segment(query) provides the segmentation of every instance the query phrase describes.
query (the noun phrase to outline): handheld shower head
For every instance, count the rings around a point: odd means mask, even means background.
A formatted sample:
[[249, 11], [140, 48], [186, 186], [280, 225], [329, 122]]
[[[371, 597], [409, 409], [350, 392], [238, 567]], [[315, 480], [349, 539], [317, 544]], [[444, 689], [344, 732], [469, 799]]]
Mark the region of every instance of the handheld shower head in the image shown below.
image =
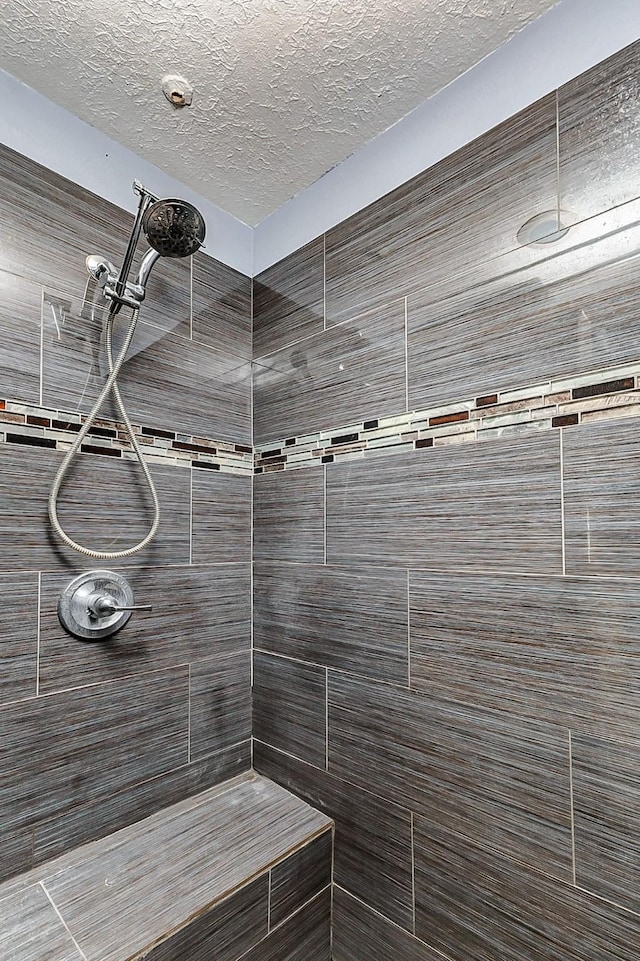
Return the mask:
[[147, 240], [152, 248], [161, 256], [173, 258], [187, 257], [195, 253], [205, 241], [205, 225], [203, 217], [197, 209], [186, 201], [175, 199], [162, 199], [154, 202], [144, 212], [142, 226]]

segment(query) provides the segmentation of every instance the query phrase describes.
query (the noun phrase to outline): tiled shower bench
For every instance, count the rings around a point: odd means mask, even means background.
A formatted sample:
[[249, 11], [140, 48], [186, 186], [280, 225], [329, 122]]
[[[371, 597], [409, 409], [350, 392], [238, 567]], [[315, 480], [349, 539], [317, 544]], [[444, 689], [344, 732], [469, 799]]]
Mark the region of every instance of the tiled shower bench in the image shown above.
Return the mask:
[[332, 821], [266, 778], [248, 773], [175, 805], [107, 837], [74, 850], [0, 886], [0, 958], [9, 961], [180, 961], [330, 961], [330, 934]]

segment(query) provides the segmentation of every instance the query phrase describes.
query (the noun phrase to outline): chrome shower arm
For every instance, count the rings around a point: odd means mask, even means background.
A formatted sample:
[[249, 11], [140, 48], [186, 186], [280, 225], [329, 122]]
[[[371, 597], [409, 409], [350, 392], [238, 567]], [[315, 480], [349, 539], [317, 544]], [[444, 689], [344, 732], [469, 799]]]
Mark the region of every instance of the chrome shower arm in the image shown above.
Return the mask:
[[142, 288], [142, 294], [144, 298], [144, 291], [152, 268], [161, 255], [159, 252], [152, 248], [150, 248], [144, 256], [140, 266], [136, 280], [136, 288]]

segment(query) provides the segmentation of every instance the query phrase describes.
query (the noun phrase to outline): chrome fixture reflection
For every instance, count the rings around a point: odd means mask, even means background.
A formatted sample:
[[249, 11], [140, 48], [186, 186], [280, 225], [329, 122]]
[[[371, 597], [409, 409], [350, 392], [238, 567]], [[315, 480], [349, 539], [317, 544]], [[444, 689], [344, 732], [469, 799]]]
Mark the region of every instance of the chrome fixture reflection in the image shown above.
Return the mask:
[[544, 246], [555, 243], [563, 239], [578, 219], [570, 212], [558, 209], [554, 209], [539, 213], [528, 220], [521, 226], [517, 233], [518, 243], [523, 246]]
[[66, 631], [74, 636], [84, 640], [102, 640], [113, 635], [127, 623], [133, 611], [152, 611], [152, 605], [135, 605], [132, 590], [127, 580], [121, 575], [110, 571], [96, 570], [80, 575], [70, 582], [61, 594], [58, 604], [58, 615], [60, 622]]
[[[110, 301], [104, 332], [104, 345], [109, 373], [100, 394], [60, 467], [52, 486], [48, 504], [50, 521], [54, 531], [65, 545], [89, 557], [103, 559], [118, 559], [134, 554], [146, 547], [156, 534], [160, 518], [159, 502], [152, 477], [145, 461], [122, 400], [117, 381], [134, 336], [140, 307], [145, 297], [147, 283], [152, 268], [160, 257], [184, 258], [194, 254], [205, 241], [205, 223], [197, 209], [185, 201], [173, 199], [160, 200], [136, 180], [132, 187], [139, 197], [138, 209], [120, 271], [104, 256], [92, 254], [86, 260], [90, 278], [85, 299], [90, 302], [89, 289], [101, 288], [103, 297]], [[147, 535], [135, 545], [122, 550], [102, 551], [86, 547], [73, 540], [62, 528], [58, 514], [58, 497], [72, 462], [110, 393], [113, 399], [141, 468], [153, 506], [153, 520]], [[113, 359], [113, 331], [115, 318], [124, 305], [132, 310], [131, 318], [119, 355]], [[151, 246], [143, 258], [135, 282], [128, 280], [141, 231]]]

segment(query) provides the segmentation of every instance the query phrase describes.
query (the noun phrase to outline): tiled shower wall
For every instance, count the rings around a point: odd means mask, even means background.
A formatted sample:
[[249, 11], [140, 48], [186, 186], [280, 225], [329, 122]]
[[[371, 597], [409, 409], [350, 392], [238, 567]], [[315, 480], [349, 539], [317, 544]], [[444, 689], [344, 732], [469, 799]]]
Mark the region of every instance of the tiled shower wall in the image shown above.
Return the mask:
[[[5, 148], [0, 151], [0, 568], [3, 586], [0, 622], [0, 878], [24, 870], [79, 843], [106, 833], [250, 767], [250, 618], [251, 414], [250, 404], [251, 280], [200, 254], [190, 261], [160, 261], [154, 269], [131, 356], [122, 373], [122, 393], [141, 441], [149, 454], [163, 514], [157, 539], [145, 551], [124, 562], [91, 561], [61, 547], [49, 532], [46, 503], [53, 476], [103, 378], [102, 318], [83, 305], [86, 254], [102, 252], [119, 265], [132, 220], [120, 210]], [[87, 545], [111, 551], [132, 545], [146, 533], [152, 516], [130, 444], [107, 410], [87, 443], [60, 498], [60, 514], [67, 531]], [[107, 643], [82, 643], [60, 628], [55, 611], [61, 588], [78, 573], [94, 567], [119, 569], [129, 577], [139, 604], [153, 604], [152, 613], [135, 613], [126, 628]]]
[[[634, 46], [564, 87], [265, 272], [254, 284], [255, 438], [259, 452], [254, 489], [254, 760], [258, 769], [320, 807], [336, 819], [333, 958], [337, 961], [401, 958], [412, 961], [563, 958], [635, 959], [640, 952], [640, 390], [640, 45]], [[570, 231], [547, 244], [521, 244], [517, 234], [530, 217], [559, 210]]]

